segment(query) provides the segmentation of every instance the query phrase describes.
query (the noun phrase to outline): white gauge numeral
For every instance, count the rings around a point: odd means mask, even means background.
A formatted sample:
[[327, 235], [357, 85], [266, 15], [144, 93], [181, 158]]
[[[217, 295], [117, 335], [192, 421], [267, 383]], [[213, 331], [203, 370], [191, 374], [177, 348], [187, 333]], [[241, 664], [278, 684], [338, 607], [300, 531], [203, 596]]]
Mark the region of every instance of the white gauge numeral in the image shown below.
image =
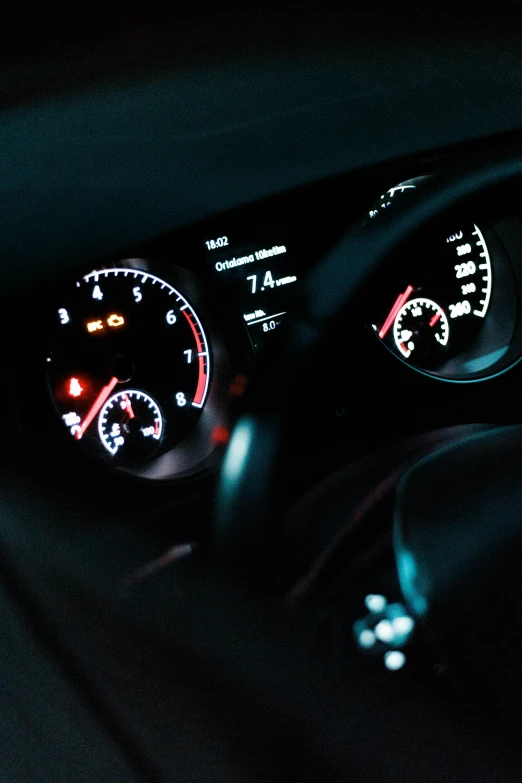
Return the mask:
[[179, 407], [183, 407], [186, 406], [187, 402], [186, 398], [183, 392], [179, 392], [177, 393], [176, 394], [176, 402]]
[[467, 244], [460, 245], [456, 247], [457, 254], [458, 256], [462, 256], [471, 253], [472, 251], [471, 245], [469, 243], [465, 243]]
[[265, 275], [265, 276], [263, 284], [264, 287], [269, 287], [273, 288], [275, 284], [273, 278], [271, 271], [267, 271]]
[[60, 319], [61, 324], [64, 325], [70, 322], [70, 317], [67, 310], [65, 308], [61, 308], [58, 310], [58, 314]]
[[166, 315], [166, 321], [168, 325], [172, 325], [177, 322], [176, 321], [177, 319], [175, 314], [173, 310], [169, 310]]
[[459, 231], [454, 234], [450, 235], [446, 240], [447, 243], [453, 242], [459, 240], [463, 238], [463, 231]]
[[184, 355], [185, 355], [187, 359], [187, 363], [190, 364], [192, 361], [192, 357], [193, 351], [190, 349], [188, 349], [184, 351]]
[[134, 297], [136, 303], [138, 303], [142, 300], [143, 296], [141, 290], [139, 286], [137, 286], [132, 288]]
[[458, 279], [472, 275], [476, 273], [476, 267], [474, 261], [470, 261], [455, 265], [456, 278]]
[[82, 435], [80, 424], [81, 420], [79, 415], [74, 412], [69, 412], [61, 416], [65, 424], [69, 429], [72, 436], [78, 439], [80, 439]]
[[99, 285], [95, 285], [93, 289], [92, 296], [92, 298], [98, 300], [102, 300], [103, 298], [103, 294], [101, 290]]
[[470, 304], [468, 300], [462, 300], [464, 301], [449, 305], [450, 315], [451, 318], [456, 318], [461, 316], [466, 315], [471, 313], [471, 308]]

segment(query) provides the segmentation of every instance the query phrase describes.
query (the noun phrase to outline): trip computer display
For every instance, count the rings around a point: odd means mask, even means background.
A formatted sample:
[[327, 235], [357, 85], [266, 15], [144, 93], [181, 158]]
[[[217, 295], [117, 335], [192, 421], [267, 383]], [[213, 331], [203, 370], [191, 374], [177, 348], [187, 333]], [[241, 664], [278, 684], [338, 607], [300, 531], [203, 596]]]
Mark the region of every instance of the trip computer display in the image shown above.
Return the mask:
[[249, 331], [254, 345], [259, 348], [276, 332], [287, 312], [290, 300], [294, 294], [299, 277], [297, 255], [286, 241], [278, 236], [271, 237], [270, 241], [251, 243], [234, 243], [232, 236], [221, 235], [205, 240], [204, 245], [211, 270], [228, 289], [232, 298], [240, 309], [242, 317]]

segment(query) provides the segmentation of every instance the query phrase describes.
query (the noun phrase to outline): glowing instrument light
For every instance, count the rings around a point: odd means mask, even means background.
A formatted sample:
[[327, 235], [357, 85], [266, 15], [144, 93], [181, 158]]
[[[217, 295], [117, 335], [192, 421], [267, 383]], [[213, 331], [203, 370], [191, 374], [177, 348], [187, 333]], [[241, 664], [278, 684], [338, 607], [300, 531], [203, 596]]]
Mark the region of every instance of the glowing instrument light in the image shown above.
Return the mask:
[[414, 289], [410, 284], [402, 295], [401, 293], [397, 298], [379, 333], [379, 336], [382, 340], [394, 322], [397, 315], [414, 290]]
[[112, 328], [117, 328], [124, 325], [125, 321], [123, 317], [117, 314], [112, 314], [107, 320], [107, 325]]
[[78, 379], [74, 377], [69, 380], [68, 394], [73, 397], [77, 397], [81, 396], [82, 392], [84, 391], [84, 387], [82, 387]]
[[89, 426], [111, 393], [118, 382], [117, 377], [113, 376], [107, 386], [103, 387], [80, 426], [75, 429], [74, 433], [72, 433], [77, 440], [81, 439]]

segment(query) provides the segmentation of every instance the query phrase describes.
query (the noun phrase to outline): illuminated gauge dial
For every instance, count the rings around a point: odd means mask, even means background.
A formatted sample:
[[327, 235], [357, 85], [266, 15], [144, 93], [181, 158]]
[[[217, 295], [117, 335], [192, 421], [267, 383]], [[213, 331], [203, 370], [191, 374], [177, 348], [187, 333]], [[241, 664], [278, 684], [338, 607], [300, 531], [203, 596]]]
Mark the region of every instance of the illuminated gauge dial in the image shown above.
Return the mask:
[[401, 355], [407, 359], [425, 358], [438, 348], [447, 346], [449, 337], [449, 327], [448, 320], [442, 308], [430, 299], [419, 297], [410, 300], [400, 309], [394, 321], [393, 332], [395, 343]]
[[414, 366], [436, 374], [456, 377], [480, 371], [496, 360], [496, 334], [500, 333], [489, 316], [493, 299], [493, 266], [491, 254], [483, 232], [475, 223], [462, 221], [456, 230], [431, 229], [403, 248], [396, 261], [381, 277], [380, 290], [374, 297], [375, 320], [372, 324], [373, 330], [389, 349]]
[[163, 430], [163, 418], [157, 402], [149, 395], [141, 391], [133, 389], [128, 389], [116, 393], [110, 397], [101, 409], [98, 419], [98, 431], [100, 439], [103, 445], [112, 456], [122, 457], [130, 461], [146, 459], [156, 452], [161, 441]]
[[210, 348], [202, 322], [191, 302], [168, 282], [142, 269], [123, 266], [93, 271], [77, 282], [63, 298], [55, 312], [55, 329], [47, 364], [51, 393], [63, 423], [73, 438], [89, 451], [118, 463], [144, 461], [171, 448], [187, 437], [194, 427], [207, 400], [211, 368]]

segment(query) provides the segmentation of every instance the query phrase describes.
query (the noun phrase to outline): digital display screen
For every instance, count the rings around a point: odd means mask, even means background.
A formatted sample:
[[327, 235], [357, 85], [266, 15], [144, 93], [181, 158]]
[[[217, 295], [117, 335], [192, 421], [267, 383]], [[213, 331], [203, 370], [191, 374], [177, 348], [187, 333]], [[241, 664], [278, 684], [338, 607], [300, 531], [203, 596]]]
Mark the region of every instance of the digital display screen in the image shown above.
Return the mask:
[[297, 270], [298, 264], [296, 254], [289, 245], [278, 237], [270, 237], [276, 241], [234, 244], [231, 236], [220, 236], [205, 241], [209, 264], [214, 274], [219, 277], [229, 290], [241, 313], [256, 348], [261, 347], [276, 332], [287, 312], [289, 303], [295, 294], [298, 279]]

